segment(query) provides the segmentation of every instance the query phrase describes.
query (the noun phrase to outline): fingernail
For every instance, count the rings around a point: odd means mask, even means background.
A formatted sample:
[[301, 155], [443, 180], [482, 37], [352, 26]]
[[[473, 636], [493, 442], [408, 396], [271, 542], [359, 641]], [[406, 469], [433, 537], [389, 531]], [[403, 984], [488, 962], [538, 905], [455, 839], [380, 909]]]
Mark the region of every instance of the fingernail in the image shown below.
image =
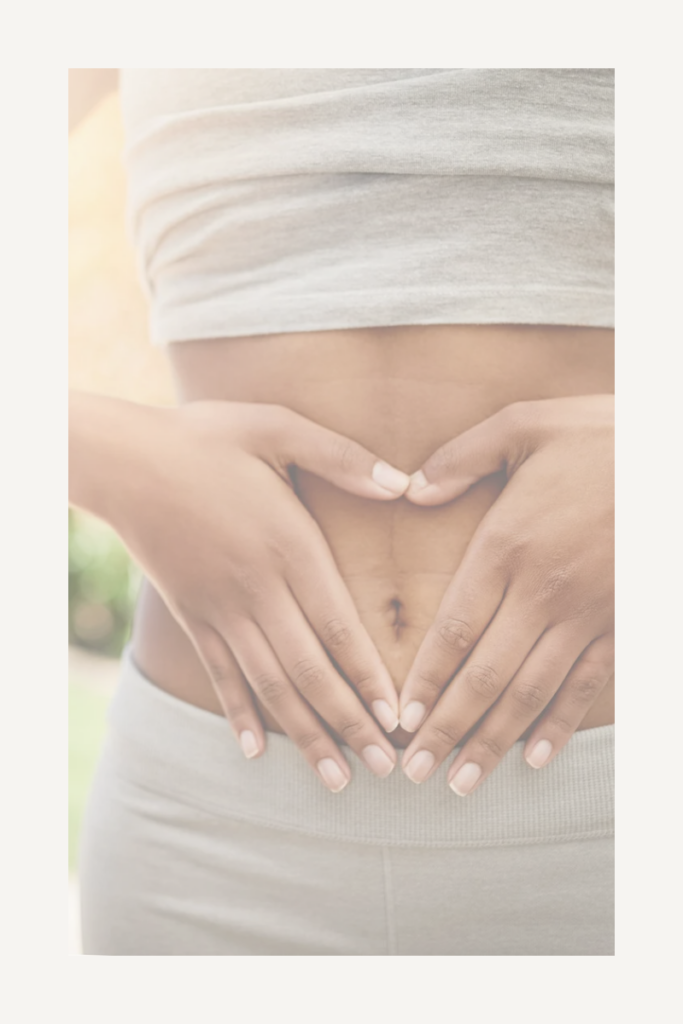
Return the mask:
[[378, 745], [369, 745], [363, 749], [363, 758], [369, 769], [375, 774], [382, 778], [388, 776], [396, 765], [385, 752]]
[[393, 732], [398, 727], [399, 719], [388, 703], [382, 699], [378, 699], [371, 703], [374, 715], [377, 720], [387, 733]]
[[323, 758], [317, 764], [317, 768], [322, 779], [325, 784], [333, 793], [337, 793], [344, 789], [349, 780], [344, 774], [338, 764], [332, 758]]
[[239, 741], [244, 755], [248, 758], [252, 758], [258, 755], [259, 751], [258, 743], [255, 734], [249, 730], [244, 730], [239, 735]]
[[385, 462], [381, 461], [377, 461], [374, 466], [372, 472], [372, 477], [375, 482], [384, 489], [397, 496], [401, 495], [405, 492], [409, 485], [410, 479], [408, 475], [396, 469]]
[[552, 753], [552, 744], [547, 740], [544, 739], [537, 742], [526, 758], [527, 762], [532, 768], [539, 769], [547, 763]]
[[405, 495], [410, 499], [420, 498], [421, 501], [426, 497], [438, 496], [440, 492], [438, 485], [429, 483], [422, 471], [418, 471], [410, 477], [410, 483]]
[[414, 732], [418, 727], [422, 721], [425, 715], [426, 709], [425, 705], [417, 701], [411, 701], [400, 714], [400, 723], [402, 728], [408, 732]]
[[414, 755], [403, 769], [408, 778], [415, 783], [420, 783], [424, 781], [433, 767], [435, 762], [435, 757], [432, 752], [425, 750], [421, 750]]
[[450, 787], [457, 795], [464, 796], [470, 793], [472, 789], [479, 779], [482, 773], [481, 767], [474, 763], [468, 762], [461, 767], [453, 778], [449, 783]]

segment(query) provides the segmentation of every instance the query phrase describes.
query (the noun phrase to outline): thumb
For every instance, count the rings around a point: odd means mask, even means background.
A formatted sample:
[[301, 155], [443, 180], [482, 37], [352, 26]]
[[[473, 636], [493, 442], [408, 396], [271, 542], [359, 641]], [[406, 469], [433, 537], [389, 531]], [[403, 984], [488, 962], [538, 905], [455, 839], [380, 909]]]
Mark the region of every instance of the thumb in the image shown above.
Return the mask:
[[507, 469], [514, 456], [517, 446], [517, 433], [511, 405], [478, 424], [436, 450], [417, 472], [412, 475], [410, 485], [405, 495], [411, 502], [421, 505], [438, 505], [452, 500], [463, 494], [474, 484], [488, 475]]
[[287, 419], [281, 439], [279, 458], [314, 474], [348, 492], [363, 497], [379, 500], [392, 500], [404, 494], [410, 484], [410, 477], [405, 473], [393, 467], [353, 440], [317, 424], [293, 412]]

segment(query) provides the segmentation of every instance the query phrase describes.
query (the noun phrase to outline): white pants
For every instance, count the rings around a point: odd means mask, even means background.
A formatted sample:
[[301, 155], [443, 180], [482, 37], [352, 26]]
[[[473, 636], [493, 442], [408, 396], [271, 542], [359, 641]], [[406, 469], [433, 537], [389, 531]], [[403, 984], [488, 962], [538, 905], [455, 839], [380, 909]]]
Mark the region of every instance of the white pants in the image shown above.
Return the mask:
[[446, 784], [446, 764], [427, 783], [416, 787], [398, 769], [385, 781], [372, 776], [346, 748], [354, 780], [340, 795], [326, 791], [288, 738], [269, 733], [266, 755], [252, 762], [244, 759], [224, 719], [176, 700], [142, 677], [127, 655], [123, 662], [121, 683], [111, 707], [109, 737], [88, 804], [81, 857], [83, 953], [106, 955], [613, 955], [613, 725], [579, 732], [549, 767], [535, 772], [524, 763], [518, 742], [483, 786], [466, 799], [454, 795]]

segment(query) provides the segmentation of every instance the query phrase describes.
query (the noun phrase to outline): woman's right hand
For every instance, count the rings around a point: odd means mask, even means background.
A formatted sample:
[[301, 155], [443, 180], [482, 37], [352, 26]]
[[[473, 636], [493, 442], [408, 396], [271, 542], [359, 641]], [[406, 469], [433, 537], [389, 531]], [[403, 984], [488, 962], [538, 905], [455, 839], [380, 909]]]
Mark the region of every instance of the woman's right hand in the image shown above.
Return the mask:
[[360, 620], [319, 527], [295, 494], [288, 470], [297, 465], [354, 494], [377, 500], [393, 500], [405, 491], [410, 480], [358, 444], [279, 406], [208, 401], [171, 409], [137, 409], [143, 412], [136, 450], [116, 477], [117, 493], [109, 499], [109, 519], [190, 638], [209, 675], [225, 713], [247, 757], [258, 756], [265, 748], [264, 731], [252, 697], [251, 689], [301, 751], [327, 787], [337, 793], [350, 781], [350, 767], [323, 722], [357, 753], [374, 774], [386, 776], [396, 764], [396, 753], [368, 709], [388, 732], [398, 725], [396, 688]]

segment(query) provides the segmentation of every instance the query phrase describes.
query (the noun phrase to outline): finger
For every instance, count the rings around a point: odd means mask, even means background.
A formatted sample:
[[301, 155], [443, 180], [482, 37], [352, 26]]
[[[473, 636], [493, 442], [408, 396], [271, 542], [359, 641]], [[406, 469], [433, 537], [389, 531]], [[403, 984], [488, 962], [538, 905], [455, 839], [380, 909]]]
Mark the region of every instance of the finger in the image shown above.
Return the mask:
[[458, 753], [448, 773], [449, 786], [460, 796], [466, 796], [482, 783], [548, 704], [562, 685], [579, 653], [585, 645], [585, 638], [579, 637], [574, 629], [558, 627], [543, 634], [508, 687]]
[[508, 406], [437, 449], [416, 473], [412, 474], [410, 485], [405, 495], [410, 501], [420, 505], [435, 505], [450, 501], [461, 495], [477, 482], [490, 474], [509, 469], [509, 463], [519, 461], [519, 446], [530, 444], [530, 429], [521, 430], [529, 417], [521, 410], [521, 403]]
[[257, 620], [288, 677], [307, 702], [348, 746], [352, 748], [374, 774], [385, 778], [396, 765], [396, 751], [354, 691], [341, 677], [335, 669], [289, 590], [283, 589], [282, 593], [275, 592], [268, 604], [259, 609]]
[[408, 475], [390, 465], [353, 440], [317, 424], [289, 410], [284, 410], [282, 426], [278, 440], [278, 457], [286, 463], [293, 464], [331, 482], [339, 488], [362, 497], [381, 500], [392, 500], [402, 495], [411, 481]]
[[428, 778], [501, 695], [515, 675], [544, 630], [537, 620], [525, 621], [525, 611], [513, 597], [503, 600], [500, 610], [464, 665], [447, 688], [431, 713], [403, 753], [402, 768], [413, 782], [421, 782]]
[[190, 637], [214, 688], [226, 718], [230, 724], [246, 758], [260, 757], [266, 747], [264, 730], [250, 690], [234, 657], [222, 637], [211, 627], [206, 624], [199, 624], [190, 632]]
[[572, 736], [599, 695], [614, 675], [614, 634], [605, 634], [594, 641], [585, 649], [574, 665], [554, 699], [536, 726], [525, 744], [524, 756], [530, 767], [541, 768], [550, 763]]
[[443, 691], [479, 640], [496, 613], [504, 597], [507, 575], [502, 563], [495, 559], [475, 540], [471, 544], [443, 598], [434, 622], [423, 639], [400, 695], [400, 725], [407, 732], [415, 732], [434, 706]]
[[307, 557], [299, 559], [287, 570], [287, 581], [297, 602], [326, 651], [355, 688], [386, 732], [391, 732], [398, 727], [398, 697], [394, 683], [375, 646], [361, 622], [355, 605], [341, 577], [327, 544], [322, 541]]
[[298, 748], [326, 787], [334, 793], [341, 792], [351, 779], [351, 771], [342, 753], [317, 717], [292, 685], [265, 636], [255, 623], [241, 620], [238, 628], [230, 627], [230, 644], [243, 673], [259, 699]]

